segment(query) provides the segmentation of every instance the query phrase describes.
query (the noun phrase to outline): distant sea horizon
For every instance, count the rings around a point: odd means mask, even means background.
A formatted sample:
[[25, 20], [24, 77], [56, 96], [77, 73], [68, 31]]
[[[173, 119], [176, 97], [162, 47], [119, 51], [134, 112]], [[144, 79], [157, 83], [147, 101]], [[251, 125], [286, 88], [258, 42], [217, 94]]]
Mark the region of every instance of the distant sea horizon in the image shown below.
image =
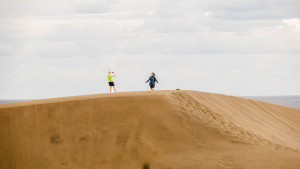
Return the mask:
[[19, 102], [26, 101], [35, 100], [33, 99], [0, 99], [0, 104], [4, 103], [8, 103]]
[[248, 99], [252, 99], [261, 101], [276, 104], [281, 105], [298, 109], [300, 109], [300, 95], [287, 95], [285, 96], [240, 96], [240, 97]]

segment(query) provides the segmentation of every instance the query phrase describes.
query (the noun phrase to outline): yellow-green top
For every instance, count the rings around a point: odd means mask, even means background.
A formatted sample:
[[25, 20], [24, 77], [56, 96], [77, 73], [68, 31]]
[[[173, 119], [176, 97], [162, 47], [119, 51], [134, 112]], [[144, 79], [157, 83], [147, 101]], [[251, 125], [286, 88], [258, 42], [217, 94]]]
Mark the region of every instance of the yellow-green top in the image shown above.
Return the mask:
[[107, 77], [109, 82], [113, 82], [113, 76], [115, 75], [111, 74], [108, 74]]

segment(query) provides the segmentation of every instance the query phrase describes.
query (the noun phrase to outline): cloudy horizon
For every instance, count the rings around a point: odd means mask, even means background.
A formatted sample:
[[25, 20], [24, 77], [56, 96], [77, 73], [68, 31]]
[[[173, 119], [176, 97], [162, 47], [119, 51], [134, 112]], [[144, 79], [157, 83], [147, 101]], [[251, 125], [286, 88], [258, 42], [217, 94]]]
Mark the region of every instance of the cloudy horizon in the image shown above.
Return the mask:
[[115, 79], [117, 90], [121, 92], [149, 90], [149, 86], [144, 83], [152, 72], [156, 72], [160, 84], [156, 86], [158, 90], [172, 90], [177, 89], [194, 90], [241, 96], [300, 95], [300, 1], [292, 0], [250, 0], [243, 1], [231, 0], [224, 2], [220, 0], [200, 1], [154, 0], [150, 2], [134, 0], [121, 1], [117, 0], [65, 0], [41, 1], [27, 0], [23, 1], [15, 0], [0, 0], [1, 4], [0, 9], [0, 99], [36, 99], [100, 93], [108, 93], [108, 88], [106, 75], [108, 70], [116, 71], [117, 75]]

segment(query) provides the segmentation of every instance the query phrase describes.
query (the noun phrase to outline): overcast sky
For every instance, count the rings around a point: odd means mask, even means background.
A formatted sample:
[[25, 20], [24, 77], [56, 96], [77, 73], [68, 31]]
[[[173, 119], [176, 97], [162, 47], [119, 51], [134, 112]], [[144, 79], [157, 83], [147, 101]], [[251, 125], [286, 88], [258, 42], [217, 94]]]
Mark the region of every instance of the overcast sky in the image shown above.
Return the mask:
[[109, 92], [106, 75], [108, 70], [116, 71], [117, 75], [115, 79], [117, 90], [121, 92], [149, 90], [149, 86], [144, 83], [149, 77], [151, 72], [156, 72], [159, 83], [157, 90], [172, 90], [176, 88], [241, 96], [250, 95], [300, 95], [300, 0], [294, 0], [172, 0], [155, 0], [149, 1], [133, 0], [0, 0], [0, 99], [35, 99], [101, 93]]

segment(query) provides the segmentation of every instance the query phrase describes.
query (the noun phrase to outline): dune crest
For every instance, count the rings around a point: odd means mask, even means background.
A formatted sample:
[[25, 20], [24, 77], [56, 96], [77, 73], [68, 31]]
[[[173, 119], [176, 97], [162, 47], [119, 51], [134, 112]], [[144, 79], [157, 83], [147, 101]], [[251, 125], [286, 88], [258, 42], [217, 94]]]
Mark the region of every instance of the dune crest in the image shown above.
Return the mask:
[[97, 168], [112, 169], [116, 168], [129, 169], [135, 168], [140, 169], [146, 168], [167, 169], [230, 168], [234, 169], [239, 168], [249, 169], [262, 168], [268, 169], [285, 168], [297, 169], [300, 165], [300, 110], [258, 101], [223, 95], [192, 91], [157, 91], [153, 92], [132, 92], [112, 94], [104, 94], [80, 96], [13, 103], [0, 104], [0, 169], [45, 169], [49, 168], [92, 169]]

